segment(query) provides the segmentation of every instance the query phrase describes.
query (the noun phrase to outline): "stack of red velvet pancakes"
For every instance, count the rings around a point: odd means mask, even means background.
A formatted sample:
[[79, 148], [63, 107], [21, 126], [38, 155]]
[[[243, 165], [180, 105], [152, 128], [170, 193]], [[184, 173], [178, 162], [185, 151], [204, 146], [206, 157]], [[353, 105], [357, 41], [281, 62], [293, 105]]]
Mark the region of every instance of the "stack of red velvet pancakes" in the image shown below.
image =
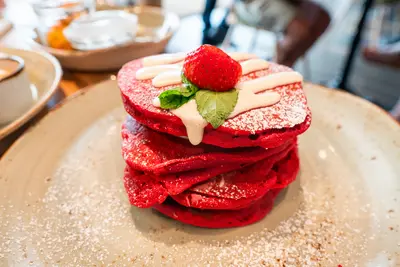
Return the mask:
[[190, 53], [164, 54], [133, 61], [125, 65], [118, 74], [118, 82], [122, 95], [124, 106], [129, 115], [122, 129], [122, 150], [126, 165], [124, 183], [131, 204], [140, 208], [153, 208], [165, 215], [181, 222], [201, 227], [218, 228], [244, 226], [260, 220], [270, 211], [278, 193], [294, 181], [299, 170], [299, 161], [297, 149], [297, 136], [307, 130], [311, 121], [311, 114], [302, 87], [302, 76], [287, 67], [268, 62], [246, 53], [236, 53], [226, 54], [217, 48], [205, 45]]

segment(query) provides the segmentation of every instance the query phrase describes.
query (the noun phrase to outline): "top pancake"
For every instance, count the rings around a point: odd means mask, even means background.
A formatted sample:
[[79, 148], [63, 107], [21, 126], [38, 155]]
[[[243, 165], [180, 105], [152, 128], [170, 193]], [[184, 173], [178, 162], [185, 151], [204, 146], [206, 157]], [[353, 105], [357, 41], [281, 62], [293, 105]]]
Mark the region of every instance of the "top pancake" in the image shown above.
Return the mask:
[[[296, 136], [308, 129], [311, 121], [310, 112], [307, 106], [306, 98], [301, 83], [292, 83], [269, 90], [277, 92], [281, 95], [281, 99], [277, 104], [267, 107], [250, 110], [228, 120], [222, 125], [214, 130], [211, 125], [206, 126], [202, 143], [214, 145], [227, 148], [252, 146], [273, 147], [279, 146], [287, 140]], [[152, 80], [137, 80], [135, 77], [136, 71], [142, 67], [142, 60], [140, 59], [126, 64], [120, 71], [118, 75], [118, 84], [122, 94], [122, 98], [127, 112], [140, 122], [155, 130], [165, 132], [172, 135], [179, 136], [187, 136], [185, 128], [180, 119], [169, 111], [153, 106], [152, 102], [160, 93], [177, 85], [158, 88], [152, 86]], [[294, 71], [288, 67], [270, 63], [269, 69], [258, 71], [242, 76], [239, 82], [241, 82], [281, 72]]]

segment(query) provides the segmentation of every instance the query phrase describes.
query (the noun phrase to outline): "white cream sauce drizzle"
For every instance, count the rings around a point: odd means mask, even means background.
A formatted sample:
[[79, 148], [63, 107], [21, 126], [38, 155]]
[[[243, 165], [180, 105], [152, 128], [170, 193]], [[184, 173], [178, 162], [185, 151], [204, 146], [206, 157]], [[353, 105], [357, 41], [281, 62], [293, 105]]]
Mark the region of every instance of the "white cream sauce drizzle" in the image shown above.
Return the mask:
[[167, 71], [177, 70], [180, 71], [181, 69], [182, 68], [178, 65], [171, 64], [167, 64], [165, 65], [161, 65], [146, 67], [140, 68], [136, 73], [136, 79], [141, 80], [151, 79], [155, 77], [159, 74], [163, 73]]
[[269, 63], [266, 61], [262, 59], [249, 59], [251, 60], [247, 60], [240, 63], [242, 68], [242, 75], [246, 75], [253, 72], [260, 70], [266, 69], [269, 67]]
[[[275, 92], [263, 92], [276, 87], [296, 82], [302, 82], [303, 78], [298, 72], [281, 72], [272, 74], [252, 80], [239, 83], [234, 87], [239, 90], [238, 101], [234, 109], [228, 118], [233, 118], [239, 114], [256, 108], [265, 107], [275, 104], [280, 101], [281, 95]], [[159, 65], [155, 65], [139, 69], [135, 75], [138, 80], [155, 78], [151, 81], [155, 87], [160, 87], [181, 83], [181, 65], [177, 64], [168, 64], [168, 62], [177, 62], [177, 56], [172, 55], [171, 57], [164, 56], [165, 60], [157, 58]], [[197, 105], [194, 99], [176, 109], [169, 111], [181, 119], [186, 128], [189, 141], [194, 145], [198, 145], [203, 140], [204, 129], [208, 124], [197, 110]], [[243, 74], [247, 74], [251, 72], [268, 68], [268, 62], [261, 59], [254, 59], [251, 54], [245, 53], [234, 53], [231, 57], [238, 61], [245, 60], [247, 61], [241, 62]], [[160, 107], [160, 102], [158, 98], [153, 99], [153, 106]], [[150, 56], [150, 62], [156, 62], [152, 60]]]
[[186, 128], [188, 138], [191, 144], [196, 145], [200, 144], [203, 138], [204, 130], [208, 123], [200, 114], [197, 110], [197, 105], [194, 98], [187, 103], [176, 109], [169, 111], [181, 119]]
[[257, 55], [249, 53], [241, 52], [231, 52], [227, 54], [233, 59], [237, 61], [241, 61], [251, 59], [258, 58]]
[[175, 63], [181, 61], [183, 61], [186, 56], [186, 53], [180, 52], [182, 53], [166, 54], [161, 54], [152, 56], [144, 57], [142, 63], [145, 68], [146, 67], [160, 65]]
[[181, 79], [181, 70], [172, 70], [174, 71], [169, 71], [161, 73], [154, 77], [152, 81], [152, 85], [155, 87], [161, 87], [170, 85], [179, 84], [182, 82]]
[[298, 82], [302, 82], [303, 78], [301, 74], [297, 72], [292, 71], [288, 72], [282, 72], [276, 73], [255, 79], [239, 83], [234, 87], [240, 90], [244, 90], [245, 91], [250, 90], [255, 93], [263, 91], [287, 84]]

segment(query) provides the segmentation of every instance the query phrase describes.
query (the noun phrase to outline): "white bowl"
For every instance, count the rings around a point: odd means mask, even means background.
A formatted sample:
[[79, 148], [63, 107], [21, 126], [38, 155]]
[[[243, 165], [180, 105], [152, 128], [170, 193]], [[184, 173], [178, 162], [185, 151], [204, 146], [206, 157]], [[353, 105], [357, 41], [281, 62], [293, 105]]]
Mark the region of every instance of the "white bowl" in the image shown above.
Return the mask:
[[143, 57], [163, 52], [165, 47], [179, 26], [179, 17], [175, 14], [170, 12], [166, 12], [157, 7], [139, 6], [136, 7], [124, 9], [127, 12], [134, 14], [138, 17], [138, 26], [135, 41], [124, 44], [108, 48], [89, 51], [67, 50], [52, 48], [42, 44], [38, 38], [32, 39], [32, 46], [40, 48], [48, 52], [57, 58], [63, 67], [69, 69], [79, 71], [106, 71], [117, 70], [124, 64], [134, 59]]
[[74, 49], [81, 50], [94, 50], [108, 48], [128, 43], [134, 41], [136, 35], [138, 19], [136, 15], [123, 11], [109, 10], [111, 11], [100, 11], [92, 14], [84, 15], [73, 21], [63, 32], [66, 37]]

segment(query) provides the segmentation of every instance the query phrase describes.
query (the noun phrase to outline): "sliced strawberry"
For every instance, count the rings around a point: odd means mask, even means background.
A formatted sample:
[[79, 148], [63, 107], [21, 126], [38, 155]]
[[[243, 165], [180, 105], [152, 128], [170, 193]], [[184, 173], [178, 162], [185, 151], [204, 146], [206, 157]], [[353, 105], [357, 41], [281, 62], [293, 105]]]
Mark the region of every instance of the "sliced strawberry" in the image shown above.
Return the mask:
[[185, 59], [183, 67], [183, 72], [187, 79], [195, 85], [202, 89], [206, 89], [216, 91], [227, 91], [233, 89], [242, 74], [242, 69], [240, 64], [220, 49], [214, 46], [208, 45], [203, 45], [189, 54]]

